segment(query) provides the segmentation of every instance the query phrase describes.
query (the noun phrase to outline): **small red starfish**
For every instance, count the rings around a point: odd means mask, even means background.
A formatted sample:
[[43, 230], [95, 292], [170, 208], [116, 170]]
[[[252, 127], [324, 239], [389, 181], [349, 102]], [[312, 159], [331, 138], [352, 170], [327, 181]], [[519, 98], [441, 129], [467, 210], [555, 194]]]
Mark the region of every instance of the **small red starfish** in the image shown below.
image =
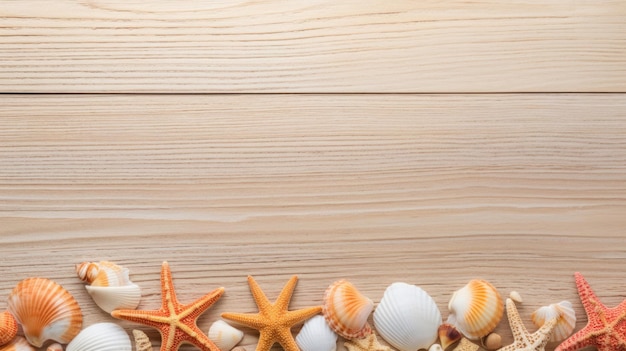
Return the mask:
[[217, 301], [224, 294], [224, 288], [218, 288], [190, 304], [182, 305], [177, 299], [168, 262], [163, 262], [161, 273], [162, 307], [158, 310], [115, 310], [110, 314], [114, 317], [146, 325], [159, 330], [162, 340], [161, 351], [176, 351], [184, 343], [191, 343], [203, 351], [219, 351], [219, 349], [196, 325], [197, 318]]
[[579, 295], [588, 318], [588, 324], [581, 330], [570, 337], [558, 346], [554, 351], [574, 351], [589, 346], [593, 345], [597, 347], [598, 351], [626, 351], [626, 300], [621, 303], [616, 307], [610, 309], [601, 303], [587, 282], [580, 273], [576, 272], [575, 277]]

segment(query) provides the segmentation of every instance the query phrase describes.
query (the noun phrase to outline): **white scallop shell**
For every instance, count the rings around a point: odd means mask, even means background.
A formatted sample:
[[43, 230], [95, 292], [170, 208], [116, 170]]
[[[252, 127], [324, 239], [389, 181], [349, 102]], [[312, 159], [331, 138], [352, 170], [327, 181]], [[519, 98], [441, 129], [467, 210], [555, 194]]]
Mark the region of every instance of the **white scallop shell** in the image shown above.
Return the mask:
[[557, 319], [557, 323], [552, 333], [551, 341], [557, 341], [557, 342], [565, 340], [572, 332], [575, 326], [576, 320], [575, 312], [572, 305], [569, 301], [561, 301], [559, 303], [541, 307], [532, 314], [532, 321], [537, 327], [541, 327], [546, 322], [555, 318]]
[[132, 351], [131, 340], [125, 330], [116, 324], [112, 323], [98, 323], [90, 326], [79, 333], [67, 346], [66, 351]]
[[488, 282], [484, 280], [474, 279], [460, 289], [455, 292], [449, 301], [448, 308], [450, 312], [447, 322], [453, 325], [466, 337], [470, 339], [477, 339], [487, 335], [493, 331], [503, 317], [504, 309], [504, 305], [501, 297], [496, 288]]
[[393, 283], [386, 289], [383, 297], [375, 311], [373, 319], [376, 329], [382, 337], [390, 344], [401, 351], [414, 351], [420, 349], [427, 349], [436, 341], [438, 334], [438, 329], [442, 322], [441, 314], [434, 300], [422, 288], [404, 283]]
[[243, 339], [244, 333], [241, 331], [233, 327], [221, 319], [212, 324], [210, 328], [208, 333], [208, 337], [217, 345], [220, 350], [224, 351], [228, 351], [230, 350]]
[[141, 299], [141, 291], [139, 286], [135, 284], [130, 285], [109, 287], [95, 286], [88, 285], [84, 286], [96, 304], [103, 310], [108, 313], [110, 313], [116, 309], [136, 309]]
[[338, 335], [331, 330], [324, 317], [320, 315], [316, 315], [305, 322], [301, 330], [296, 337], [296, 342], [301, 350], [302, 351], [336, 351]]

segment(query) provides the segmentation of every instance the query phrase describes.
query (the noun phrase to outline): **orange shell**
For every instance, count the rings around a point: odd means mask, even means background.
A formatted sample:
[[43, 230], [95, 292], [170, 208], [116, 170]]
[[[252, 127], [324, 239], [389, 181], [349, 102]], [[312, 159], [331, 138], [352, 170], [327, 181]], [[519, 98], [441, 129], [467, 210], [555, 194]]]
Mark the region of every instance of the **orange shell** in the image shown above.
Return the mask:
[[13, 316], [8, 310], [0, 314], [0, 346], [4, 345], [8, 343], [15, 338], [17, 334], [18, 328], [17, 322]]
[[438, 333], [442, 348], [445, 350], [451, 345], [459, 341], [462, 337], [461, 333], [452, 325], [447, 323], [442, 323], [438, 329]]
[[464, 287], [456, 291], [453, 295], [448, 306], [450, 312], [448, 323], [452, 324], [466, 337], [470, 339], [478, 339], [488, 334], [493, 331], [503, 316], [504, 308], [503, 300], [495, 287], [485, 280], [473, 279]]
[[22, 281], [11, 291], [8, 301], [8, 308], [22, 328], [25, 336], [29, 343], [37, 347], [41, 347], [45, 341], [51, 339], [64, 344], [69, 342], [80, 332], [82, 325], [82, 314], [78, 303], [70, 293], [58, 284], [48, 279], [42, 278], [30, 278]]
[[10, 343], [4, 346], [0, 346], [0, 351], [36, 351], [23, 337], [19, 336], [15, 338], [10, 342]]
[[371, 328], [367, 322], [368, 317], [373, 309], [373, 301], [363, 295], [349, 282], [345, 280], [339, 280], [329, 286], [325, 292], [323, 309], [322, 312], [326, 321], [333, 331], [347, 339], [361, 338], [367, 336], [372, 332]]
[[128, 269], [117, 265], [108, 261], [103, 261], [99, 262], [83, 262], [76, 265], [76, 271], [79, 278], [93, 286], [109, 287], [110, 286], [122, 286], [130, 284], [129, 273]]

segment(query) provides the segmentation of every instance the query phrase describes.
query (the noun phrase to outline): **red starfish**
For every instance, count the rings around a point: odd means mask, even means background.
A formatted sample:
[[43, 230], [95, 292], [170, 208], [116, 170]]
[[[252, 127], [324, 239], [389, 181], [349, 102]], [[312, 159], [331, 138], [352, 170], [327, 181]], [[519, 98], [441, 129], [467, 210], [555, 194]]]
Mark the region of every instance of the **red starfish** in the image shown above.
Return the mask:
[[110, 314], [114, 317], [146, 325], [159, 330], [162, 340], [161, 351], [177, 351], [182, 343], [191, 343], [203, 351], [219, 351], [219, 349], [196, 325], [197, 318], [217, 301], [224, 294], [224, 288], [216, 289], [192, 303], [184, 305], [178, 302], [172, 280], [172, 276], [167, 262], [163, 262], [161, 273], [162, 307], [158, 310], [115, 310]]
[[621, 303], [616, 307], [610, 309], [601, 303], [587, 282], [580, 273], [576, 272], [575, 277], [578, 292], [584, 308], [588, 317], [588, 323], [584, 328], [573, 335], [558, 346], [554, 351], [574, 351], [584, 347], [593, 345], [597, 347], [598, 351], [626, 351], [626, 300]]

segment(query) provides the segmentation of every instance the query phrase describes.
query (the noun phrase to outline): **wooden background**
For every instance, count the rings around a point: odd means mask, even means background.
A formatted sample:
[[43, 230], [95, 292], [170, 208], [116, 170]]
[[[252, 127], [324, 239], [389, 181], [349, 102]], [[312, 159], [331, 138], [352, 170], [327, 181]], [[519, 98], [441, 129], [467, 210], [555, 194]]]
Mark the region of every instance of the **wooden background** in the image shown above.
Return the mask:
[[[301, 277], [290, 307], [297, 308], [320, 304], [326, 286], [344, 277], [377, 303], [388, 285], [399, 280], [419, 285], [433, 296], [446, 319], [449, 296], [473, 277], [490, 280], [504, 296], [517, 289], [525, 299], [519, 310], [531, 331], [530, 313], [541, 306], [566, 299], [574, 303], [580, 329], [587, 321], [574, 286], [573, 272], [581, 271], [606, 305], [615, 306], [626, 297], [626, 4], [622, 1], [533, 0], [523, 1], [196, 1], [32, 0], [0, 3], [0, 158], [0, 310], [6, 309], [6, 296], [19, 281], [30, 276], [50, 277], [67, 288], [81, 302], [86, 324], [113, 320], [93, 304], [74, 272], [74, 264], [87, 260], [111, 260], [127, 267], [145, 293], [140, 308], [152, 309], [160, 305], [159, 272], [162, 260], [169, 260], [180, 300], [188, 302], [222, 285], [227, 294], [198, 321], [205, 332], [221, 312], [255, 312], [245, 277], [252, 274], [272, 300], [293, 273]], [[507, 345], [513, 340], [505, 317], [497, 329]], [[242, 345], [253, 351], [257, 334], [248, 328]], [[145, 329], [158, 346], [157, 332], [122, 321], [123, 327]]]

